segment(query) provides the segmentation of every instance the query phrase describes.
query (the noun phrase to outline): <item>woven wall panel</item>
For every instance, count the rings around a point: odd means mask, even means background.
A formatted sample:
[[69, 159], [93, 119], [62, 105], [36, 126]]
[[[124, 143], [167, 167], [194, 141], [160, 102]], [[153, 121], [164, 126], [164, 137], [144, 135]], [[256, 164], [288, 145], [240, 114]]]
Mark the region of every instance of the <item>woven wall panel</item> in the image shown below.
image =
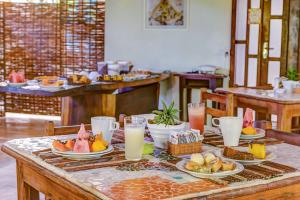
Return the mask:
[[62, 1], [60, 7], [61, 5], [61, 12], [63, 31], [62, 36], [62, 67], [64, 70], [64, 74], [72, 74], [83, 70], [88, 71], [95, 70], [97, 67], [97, 61], [104, 61], [104, 22], [105, 14], [104, 9], [105, 3], [102, 1], [84, 0], [79, 1]]
[[[84, 70], [95, 70], [98, 61], [103, 61], [104, 57], [104, 1], [68, 0], [63, 0], [59, 3], [22, 3], [0, 2], [0, 40], [5, 41], [0, 43], [0, 59], [1, 70], [0, 75], [1, 81], [8, 75], [11, 70], [24, 70], [27, 79], [31, 79], [36, 76], [47, 75], [67, 75]], [[5, 112], [13, 112], [52, 115], [60, 115], [60, 98], [49, 98], [35, 97], [24, 95], [14, 95], [8, 94], [5, 99], [0, 97], [0, 113], [1, 111], [1, 103], [5, 102]]]
[[[26, 79], [31, 79], [37, 76], [44, 75], [61, 75], [60, 56], [60, 37], [59, 8], [57, 4], [50, 4], [18, 3], [12, 3], [6, 2], [4, 5], [5, 20], [4, 33], [5, 46], [4, 50], [5, 62], [5, 72], [6, 76], [13, 70], [24, 70]], [[56, 98], [47, 98], [35, 97], [24, 95], [6, 95], [6, 112], [12, 112], [36, 114], [56, 115], [60, 114], [60, 106], [56, 106], [60, 104], [60, 99]], [[48, 108], [47, 105], [56, 105], [52, 108]]]
[[[0, 80], [4, 80], [5, 76], [4, 57], [4, 3], [2, 2], [0, 2]], [[0, 116], [3, 116], [5, 112], [4, 106], [5, 102], [5, 94], [0, 94]]]
[[31, 114], [52, 115], [60, 115], [60, 103], [57, 102], [52, 99], [52, 100], [47, 99], [43, 97], [35, 97], [24, 95], [15, 95], [7, 94], [6, 97], [6, 101], [5, 108], [6, 106], [6, 111]]

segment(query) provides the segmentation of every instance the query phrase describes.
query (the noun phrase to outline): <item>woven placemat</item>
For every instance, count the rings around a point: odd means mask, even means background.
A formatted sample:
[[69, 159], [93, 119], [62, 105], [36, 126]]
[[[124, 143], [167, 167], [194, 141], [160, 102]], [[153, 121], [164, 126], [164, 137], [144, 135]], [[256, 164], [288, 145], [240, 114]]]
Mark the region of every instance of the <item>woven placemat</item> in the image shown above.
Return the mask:
[[251, 181], [256, 180], [262, 179], [267, 180], [265, 179], [270, 179], [281, 176], [285, 174], [286, 174], [297, 171], [298, 170], [294, 168], [289, 166], [284, 165], [269, 161], [267, 161], [257, 165], [246, 165], [244, 170], [238, 174], [232, 176], [224, 177], [226, 178], [221, 178], [221, 180], [225, 181], [229, 184], [239, 182]]

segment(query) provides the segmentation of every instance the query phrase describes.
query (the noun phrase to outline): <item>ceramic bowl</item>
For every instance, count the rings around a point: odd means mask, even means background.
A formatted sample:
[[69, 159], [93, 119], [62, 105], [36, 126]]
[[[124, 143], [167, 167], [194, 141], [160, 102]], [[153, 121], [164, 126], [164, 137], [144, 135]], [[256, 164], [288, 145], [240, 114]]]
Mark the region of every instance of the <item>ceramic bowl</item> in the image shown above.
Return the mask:
[[159, 125], [155, 124], [149, 124], [148, 122], [147, 126], [150, 132], [151, 137], [153, 138], [155, 147], [166, 149], [167, 147], [167, 143], [169, 139], [170, 133], [174, 131], [181, 131], [185, 130], [186, 126], [186, 125], [183, 121], [180, 125], [170, 126], [172, 125], [166, 126], [162, 124]]

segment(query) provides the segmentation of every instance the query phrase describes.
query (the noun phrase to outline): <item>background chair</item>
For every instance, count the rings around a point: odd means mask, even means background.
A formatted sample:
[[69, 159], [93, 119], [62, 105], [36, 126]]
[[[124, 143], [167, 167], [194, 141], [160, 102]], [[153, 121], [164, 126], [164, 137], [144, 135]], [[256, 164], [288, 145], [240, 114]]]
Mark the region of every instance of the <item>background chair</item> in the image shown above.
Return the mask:
[[[55, 126], [55, 123], [52, 121], [48, 121], [45, 128], [46, 135], [51, 136], [55, 136], [73, 134], [77, 134], [80, 128], [80, 125], [68, 126]], [[124, 143], [125, 140], [123, 131], [116, 131], [113, 133], [112, 142], [113, 144], [120, 143]], [[91, 125], [89, 124], [85, 124], [85, 129], [89, 131], [91, 131]]]
[[[201, 91], [201, 101], [205, 103], [206, 115], [210, 115], [214, 117], [233, 116], [234, 116], [233, 96], [233, 94], [224, 94], [212, 93], [208, 93], [207, 90], [203, 89]], [[208, 101], [210, 101], [212, 102], [212, 106], [210, 107], [208, 107]]]
[[[68, 126], [55, 126], [55, 123], [52, 121], [48, 121], [46, 125], [46, 126], [45, 130], [47, 135], [49, 136], [62, 135], [75, 134], [79, 131], [80, 127], [80, 125]], [[91, 130], [91, 126], [90, 124], [86, 124], [85, 126], [86, 130]]]
[[266, 136], [268, 137], [277, 139], [285, 142], [286, 143], [293, 145], [300, 146], [300, 135], [295, 133], [289, 133], [276, 130], [271, 129], [267, 129], [269, 130], [266, 130]]

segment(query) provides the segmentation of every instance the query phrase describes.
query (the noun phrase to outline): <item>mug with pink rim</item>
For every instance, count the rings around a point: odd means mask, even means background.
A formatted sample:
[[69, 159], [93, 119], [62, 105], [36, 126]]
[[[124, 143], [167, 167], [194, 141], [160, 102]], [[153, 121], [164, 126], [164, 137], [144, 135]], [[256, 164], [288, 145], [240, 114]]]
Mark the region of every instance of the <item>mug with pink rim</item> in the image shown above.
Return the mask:
[[[219, 118], [213, 118], [212, 120], [212, 124], [217, 127], [220, 127], [222, 134], [224, 142], [224, 146], [239, 146], [239, 140], [240, 138], [243, 125], [243, 119], [240, 117], [221, 117]], [[220, 123], [215, 123], [218, 121]]]

